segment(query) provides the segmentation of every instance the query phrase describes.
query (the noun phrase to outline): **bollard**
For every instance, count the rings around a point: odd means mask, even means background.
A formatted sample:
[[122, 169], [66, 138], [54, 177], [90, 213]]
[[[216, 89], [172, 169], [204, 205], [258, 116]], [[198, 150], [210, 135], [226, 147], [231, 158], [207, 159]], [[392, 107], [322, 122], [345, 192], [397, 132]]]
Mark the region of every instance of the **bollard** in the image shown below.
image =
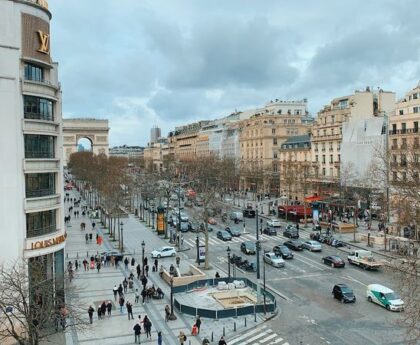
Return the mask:
[[247, 320], [245, 316], [245, 327], [247, 327]]
[[213, 332], [212, 330], [211, 337], [211, 342], [215, 341], [214, 340], [213, 336]]
[[225, 335], [225, 327], [223, 327], [223, 338]]
[[254, 321], [257, 322], [257, 316], [255, 312], [254, 317]]
[[233, 329], [235, 333], [236, 331], [236, 320], [234, 323], [234, 329]]

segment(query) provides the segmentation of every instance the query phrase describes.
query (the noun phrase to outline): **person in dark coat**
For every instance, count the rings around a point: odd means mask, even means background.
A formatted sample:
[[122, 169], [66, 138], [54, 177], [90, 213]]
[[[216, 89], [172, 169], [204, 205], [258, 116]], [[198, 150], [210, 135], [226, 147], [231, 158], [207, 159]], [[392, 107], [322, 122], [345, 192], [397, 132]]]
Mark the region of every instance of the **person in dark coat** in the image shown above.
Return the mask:
[[107, 309], [108, 316], [111, 316], [112, 308], [112, 302], [109, 300], [107, 303], [106, 307]]
[[198, 335], [200, 332], [201, 321], [200, 316], [197, 316], [196, 322], [195, 324], [198, 330]]
[[145, 288], [144, 288], [141, 293], [142, 298], [142, 302], [143, 304], [145, 303], [145, 299], [147, 295], [147, 292]]
[[137, 275], [137, 279], [140, 280], [141, 272], [141, 267], [139, 263], [136, 267]]
[[104, 318], [106, 313], [107, 308], [106, 303], [104, 300], [101, 305], [101, 314], [102, 318]]
[[120, 312], [123, 313], [123, 309], [125, 300], [123, 296], [120, 296], [119, 301], [120, 308]]
[[97, 311], [98, 318], [99, 320], [103, 318], [102, 317], [101, 305], [99, 305]]
[[132, 304], [128, 301], [127, 300], [126, 305], [128, 316], [129, 321], [130, 319], [130, 317], [134, 320], [132, 308]]
[[134, 266], [135, 264], [135, 260], [133, 257], [131, 260], [131, 266]]
[[142, 286], [143, 284], [143, 289], [145, 289], [148, 281], [146, 277], [147, 276], [142, 275], [144, 276], [141, 278]]
[[146, 335], [147, 338], [151, 337], [151, 332], [152, 324], [150, 320], [148, 319], [147, 315], [146, 315], [143, 320], [143, 324]]
[[93, 318], [94, 308], [91, 306], [89, 306], [88, 311], [89, 319], [91, 325], [93, 322]]
[[126, 257], [124, 261], [125, 269], [128, 270], [128, 266], [129, 262], [128, 258]]
[[119, 284], [118, 291], [117, 289], [119, 296], [122, 296], [123, 292], [123, 289], [122, 284]]
[[136, 323], [133, 328], [135, 336], [135, 342], [137, 345], [137, 340], [139, 345], [140, 343], [141, 327], [139, 323]]

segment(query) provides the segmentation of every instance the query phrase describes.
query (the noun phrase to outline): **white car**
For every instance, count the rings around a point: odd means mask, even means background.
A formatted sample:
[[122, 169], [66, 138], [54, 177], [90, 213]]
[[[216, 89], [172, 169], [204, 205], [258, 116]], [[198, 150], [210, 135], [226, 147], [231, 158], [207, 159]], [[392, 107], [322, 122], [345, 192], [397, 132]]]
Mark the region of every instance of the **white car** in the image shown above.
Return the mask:
[[322, 247], [321, 243], [318, 242], [313, 240], [308, 240], [303, 243], [303, 246], [304, 248], [309, 250], [310, 251], [322, 251]]
[[270, 227], [281, 227], [281, 222], [279, 220], [275, 219], [270, 219], [267, 221], [267, 225]]
[[163, 248], [153, 250], [151, 253], [152, 258], [171, 257], [171, 256], [174, 257], [176, 256], [176, 251], [174, 247], [164, 246], [166, 247], [161, 247]]
[[281, 258], [283, 257], [278, 256], [273, 252], [268, 252], [264, 254], [263, 258], [265, 262], [275, 267], [284, 267], [285, 263], [285, 261]]

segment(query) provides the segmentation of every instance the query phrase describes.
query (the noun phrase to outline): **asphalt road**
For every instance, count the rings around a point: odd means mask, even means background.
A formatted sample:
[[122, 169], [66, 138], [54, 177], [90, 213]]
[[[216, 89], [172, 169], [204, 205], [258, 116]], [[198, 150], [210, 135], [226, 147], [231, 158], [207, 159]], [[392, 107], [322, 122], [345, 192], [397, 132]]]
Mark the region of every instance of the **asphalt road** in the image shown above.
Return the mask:
[[[345, 250], [324, 245], [321, 253], [310, 252], [306, 250], [302, 252], [294, 252], [294, 259], [287, 260], [284, 268], [275, 268], [266, 264], [266, 285], [278, 294], [278, 301], [282, 311], [280, 315], [269, 322], [269, 326], [279, 334], [286, 336], [290, 344], [310, 344], [357, 345], [376, 344], [380, 345], [403, 344], [403, 329], [398, 323], [400, 316], [366, 300], [366, 288], [368, 284], [378, 283], [397, 290], [398, 285], [391, 273], [382, 269], [378, 271], [366, 271], [356, 266], [349, 265], [346, 260], [346, 267], [341, 269], [328, 267], [322, 263], [321, 258], [327, 255], [338, 255], [345, 259], [347, 255]], [[227, 255], [226, 249], [229, 245], [232, 252], [245, 257], [246, 255], [240, 252], [240, 243], [244, 240], [255, 240], [255, 219], [246, 219], [246, 233], [231, 241], [224, 242], [216, 238], [216, 232], [224, 226], [217, 225], [213, 227], [214, 231], [210, 233], [209, 248], [209, 253], [211, 265], [224, 271], [228, 272]], [[333, 298], [331, 292], [335, 283], [345, 283], [353, 288], [357, 299], [356, 304], [343, 304]], [[279, 230], [277, 236], [262, 235], [262, 249], [271, 250], [274, 245], [282, 243], [287, 240]], [[192, 247], [185, 254], [192, 258], [196, 258], [196, 249], [195, 245], [196, 233], [183, 233], [184, 240], [183, 244], [184, 248]], [[236, 275], [256, 279], [256, 273], [244, 272], [237, 269]], [[300, 239], [304, 240], [309, 238], [310, 229], [300, 229]], [[228, 225], [243, 230], [243, 223]], [[263, 276], [263, 263], [261, 258], [261, 283]], [[255, 254], [247, 257], [251, 261], [255, 260]], [[200, 244], [204, 243], [203, 234], [201, 233]], [[188, 208], [183, 211], [189, 213]]]

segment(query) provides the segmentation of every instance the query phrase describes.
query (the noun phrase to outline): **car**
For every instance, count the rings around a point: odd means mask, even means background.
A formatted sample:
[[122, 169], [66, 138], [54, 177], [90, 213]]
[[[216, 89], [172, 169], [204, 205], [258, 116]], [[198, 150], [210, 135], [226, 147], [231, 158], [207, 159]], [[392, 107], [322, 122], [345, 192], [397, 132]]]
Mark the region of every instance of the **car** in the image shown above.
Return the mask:
[[243, 216], [249, 218], [255, 218], [256, 214], [256, 211], [252, 209], [248, 209], [248, 208], [243, 210]]
[[232, 240], [232, 237], [229, 232], [228, 232], [224, 230], [219, 230], [216, 235], [218, 239], [220, 239], [224, 241], [228, 241]]
[[323, 263], [327, 265], [329, 265], [334, 268], [343, 268], [345, 267], [345, 263], [343, 259], [336, 255], [330, 255], [332, 256], [327, 256], [322, 258]]
[[110, 250], [110, 251], [101, 252], [100, 254], [102, 257], [106, 255], [107, 257], [111, 257], [114, 256], [116, 262], [118, 261], [122, 261], [125, 255], [117, 251]]
[[267, 222], [267, 226], [272, 227], [281, 227], [281, 222], [279, 220], [275, 219], [269, 219]]
[[288, 228], [283, 231], [283, 236], [294, 239], [298, 239], [299, 237], [299, 233], [297, 229], [295, 228]]
[[167, 246], [161, 247], [163, 248], [153, 250], [151, 253], [152, 258], [173, 257], [177, 256], [176, 255], [176, 251], [174, 247]]
[[240, 248], [243, 253], [248, 254], [255, 254], [256, 252], [256, 245], [254, 242], [250, 241], [244, 241], [246, 242], [242, 242]]
[[240, 237], [241, 233], [242, 232], [238, 229], [234, 228], [226, 227], [225, 230], [230, 233], [232, 237]]
[[181, 222], [188, 222], [189, 220], [188, 215], [185, 215], [187, 214], [181, 212], [180, 216], [181, 220]]
[[400, 296], [391, 289], [379, 284], [371, 284], [367, 286], [367, 290], [366, 295], [369, 302], [376, 303], [385, 308], [389, 311], [404, 311], [404, 303]]
[[308, 250], [311, 251], [316, 251], [320, 252], [322, 251], [322, 247], [321, 243], [318, 242], [313, 240], [308, 240], [303, 243], [303, 247]]
[[332, 292], [333, 296], [333, 297], [337, 299], [343, 303], [354, 303], [356, 302], [356, 298], [354, 294], [352, 289], [347, 285], [342, 283], [334, 285]]
[[282, 257], [281, 256], [277, 256], [274, 252], [268, 252], [264, 254], [263, 258], [265, 262], [275, 267], [284, 267], [285, 263]]
[[273, 251], [276, 255], [280, 256], [284, 259], [293, 259], [293, 254], [287, 246], [283, 245], [278, 245], [273, 247]]
[[208, 220], [208, 224], [215, 225], [217, 224], [217, 222], [213, 217], [209, 217]]
[[303, 243], [299, 240], [291, 240], [284, 242], [284, 245], [290, 249], [291, 249], [295, 251], [302, 251], [303, 249]]
[[182, 221], [180, 224], [180, 231], [183, 232], [188, 232], [190, 227], [190, 226], [189, 222]]
[[250, 262], [247, 260], [245, 260], [238, 266], [242, 269], [246, 271], [256, 272], [257, 268], [256, 262]]
[[263, 229], [263, 233], [268, 235], [271, 236], [276, 236], [277, 234], [277, 230], [275, 228], [271, 227], [266, 227]]
[[230, 220], [243, 221], [243, 213], [239, 212], [231, 212], [229, 216]]

